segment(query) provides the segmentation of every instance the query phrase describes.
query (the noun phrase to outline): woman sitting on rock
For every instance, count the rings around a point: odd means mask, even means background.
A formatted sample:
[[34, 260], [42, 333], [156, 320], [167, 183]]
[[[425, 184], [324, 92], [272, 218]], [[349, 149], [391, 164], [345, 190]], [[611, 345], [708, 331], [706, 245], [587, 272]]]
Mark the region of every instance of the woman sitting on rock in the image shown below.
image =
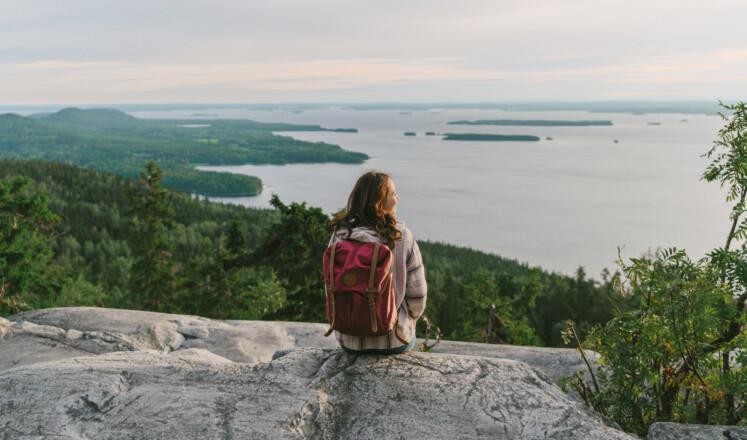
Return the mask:
[[[325, 257], [325, 270], [329, 270], [329, 254], [332, 249], [335, 275], [330, 278], [338, 281], [337, 287], [327, 282], [327, 310], [331, 325], [342, 348], [354, 353], [389, 354], [403, 353], [415, 347], [415, 324], [425, 310], [427, 289], [423, 263], [419, 248], [411, 232], [404, 223], [396, 220], [396, 209], [399, 198], [394, 181], [385, 173], [369, 171], [358, 179], [348, 199], [346, 209], [337, 214], [332, 221], [333, 233]], [[352, 261], [366, 261], [370, 265], [346, 274], [338, 267]], [[345, 333], [345, 325], [334, 325], [345, 320], [357, 319], [364, 330]], [[346, 284], [352, 286], [357, 273], [361, 274], [364, 289], [359, 289], [358, 293], [344, 292]], [[381, 266], [374, 284], [374, 274], [369, 275], [369, 268], [375, 259]], [[375, 243], [360, 251], [361, 243]], [[389, 311], [381, 303], [390, 300]], [[347, 302], [357, 294], [356, 304]], [[346, 256], [339, 253], [348, 252]]]

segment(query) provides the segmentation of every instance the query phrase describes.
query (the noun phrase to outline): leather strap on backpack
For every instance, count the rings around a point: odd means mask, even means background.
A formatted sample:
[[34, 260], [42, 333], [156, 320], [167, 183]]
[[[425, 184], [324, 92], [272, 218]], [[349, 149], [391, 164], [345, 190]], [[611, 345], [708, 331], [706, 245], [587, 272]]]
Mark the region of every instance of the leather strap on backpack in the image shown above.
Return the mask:
[[368, 296], [369, 316], [372, 334], [378, 331], [376, 320], [375, 305], [375, 300], [378, 290], [374, 285], [375, 279], [375, 275], [381, 243], [377, 242], [375, 244], [372, 260], [367, 292]]
[[336, 243], [331, 245], [330, 253], [329, 266], [329, 284], [327, 287], [327, 294], [331, 295], [332, 307], [331, 314], [330, 327], [324, 335], [326, 337], [330, 335], [334, 328], [335, 323], [336, 307], [335, 283], [334, 278], [334, 269], [335, 255]]

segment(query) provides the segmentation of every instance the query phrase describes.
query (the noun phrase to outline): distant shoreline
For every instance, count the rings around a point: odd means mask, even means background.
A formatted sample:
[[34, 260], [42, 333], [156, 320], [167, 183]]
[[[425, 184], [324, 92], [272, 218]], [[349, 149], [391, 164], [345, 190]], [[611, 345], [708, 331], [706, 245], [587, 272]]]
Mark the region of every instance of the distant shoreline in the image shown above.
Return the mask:
[[202, 111], [216, 109], [240, 109], [256, 111], [301, 111], [333, 108], [359, 110], [430, 111], [440, 109], [478, 109], [508, 111], [583, 111], [591, 113], [617, 113], [640, 114], [663, 113], [718, 115], [722, 109], [715, 99], [704, 101], [621, 101], [515, 102], [377, 102], [304, 102], [272, 103], [143, 103], [135, 104], [113, 103], [91, 104], [72, 103], [60, 104], [0, 104], [0, 112], [13, 111], [20, 111], [24, 113], [39, 112], [53, 112], [72, 106], [89, 109], [113, 108], [128, 112], [181, 110]]
[[538, 126], [545, 127], [549, 126], [556, 127], [569, 126], [573, 127], [584, 126], [611, 126], [614, 124], [609, 120], [579, 120], [575, 121], [563, 120], [525, 120], [503, 119], [497, 119], [495, 120], [461, 120], [448, 122], [449, 125], [481, 125], [504, 126]]

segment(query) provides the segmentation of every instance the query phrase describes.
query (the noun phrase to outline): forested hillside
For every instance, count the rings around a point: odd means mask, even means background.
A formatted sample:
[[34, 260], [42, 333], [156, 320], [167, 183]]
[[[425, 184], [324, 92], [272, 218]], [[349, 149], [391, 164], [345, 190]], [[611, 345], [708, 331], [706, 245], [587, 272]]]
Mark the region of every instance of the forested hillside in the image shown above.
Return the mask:
[[[69, 305], [90, 305], [144, 309], [193, 314], [217, 318], [310, 320], [323, 321], [323, 290], [320, 271], [321, 253], [328, 238], [328, 216], [317, 208], [274, 200], [276, 210], [260, 210], [208, 202], [160, 188], [158, 168], [147, 168], [137, 181], [60, 163], [0, 160], [0, 178], [4, 184], [3, 208], [18, 206], [19, 200], [45, 194], [46, 200], [27, 204], [38, 207], [45, 204], [57, 218], [24, 239], [49, 246], [49, 265], [40, 258], [33, 280], [22, 281], [33, 289], [9, 288], [0, 302], [4, 314], [24, 308]], [[583, 333], [591, 324], [608, 320], [614, 304], [622, 301], [606, 286], [590, 281], [581, 272], [574, 278], [552, 274], [504, 258], [446, 244], [421, 242], [429, 285], [428, 314], [449, 339], [561, 346], [560, 332], [566, 319], [574, 319]], [[28, 179], [27, 186], [19, 185], [18, 175]]]
[[74, 164], [131, 178], [136, 177], [147, 161], [157, 161], [167, 172], [163, 185], [175, 190], [214, 196], [258, 195], [262, 188], [260, 178], [226, 173], [197, 171], [193, 165], [275, 164], [323, 162], [361, 163], [368, 158], [365, 154], [347, 151], [336, 145], [300, 141], [289, 137], [276, 135], [272, 131], [312, 131], [329, 130], [316, 125], [301, 125], [262, 123], [246, 120], [151, 120], [139, 119], [117, 110], [107, 109], [84, 110], [69, 108], [55, 113], [25, 117], [14, 114], [0, 114], [0, 158], [19, 159], [40, 159]]

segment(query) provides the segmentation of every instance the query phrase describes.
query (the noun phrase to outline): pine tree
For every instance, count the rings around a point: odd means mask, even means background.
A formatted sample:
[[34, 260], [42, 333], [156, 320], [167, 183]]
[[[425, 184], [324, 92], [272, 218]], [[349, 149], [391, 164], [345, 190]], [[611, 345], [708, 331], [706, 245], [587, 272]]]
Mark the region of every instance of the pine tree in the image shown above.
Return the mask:
[[49, 239], [52, 225], [60, 219], [48, 209], [46, 195], [31, 190], [31, 181], [23, 176], [0, 180], [0, 314], [15, 313], [24, 309], [38, 307], [55, 289], [49, 265], [52, 255]]
[[131, 245], [135, 259], [132, 266], [131, 277], [131, 290], [135, 307], [158, 311], [174, 311], [176, 296], [176, 275], [178, 268], [172, 259], [173, 245], [169, 236], [169, 231], [174, 225], [174, 213], [170, 193], [160, 186], [164, 172], [153, 162], [148, 162], [131, 195], [131, 219], [134, 232]]

